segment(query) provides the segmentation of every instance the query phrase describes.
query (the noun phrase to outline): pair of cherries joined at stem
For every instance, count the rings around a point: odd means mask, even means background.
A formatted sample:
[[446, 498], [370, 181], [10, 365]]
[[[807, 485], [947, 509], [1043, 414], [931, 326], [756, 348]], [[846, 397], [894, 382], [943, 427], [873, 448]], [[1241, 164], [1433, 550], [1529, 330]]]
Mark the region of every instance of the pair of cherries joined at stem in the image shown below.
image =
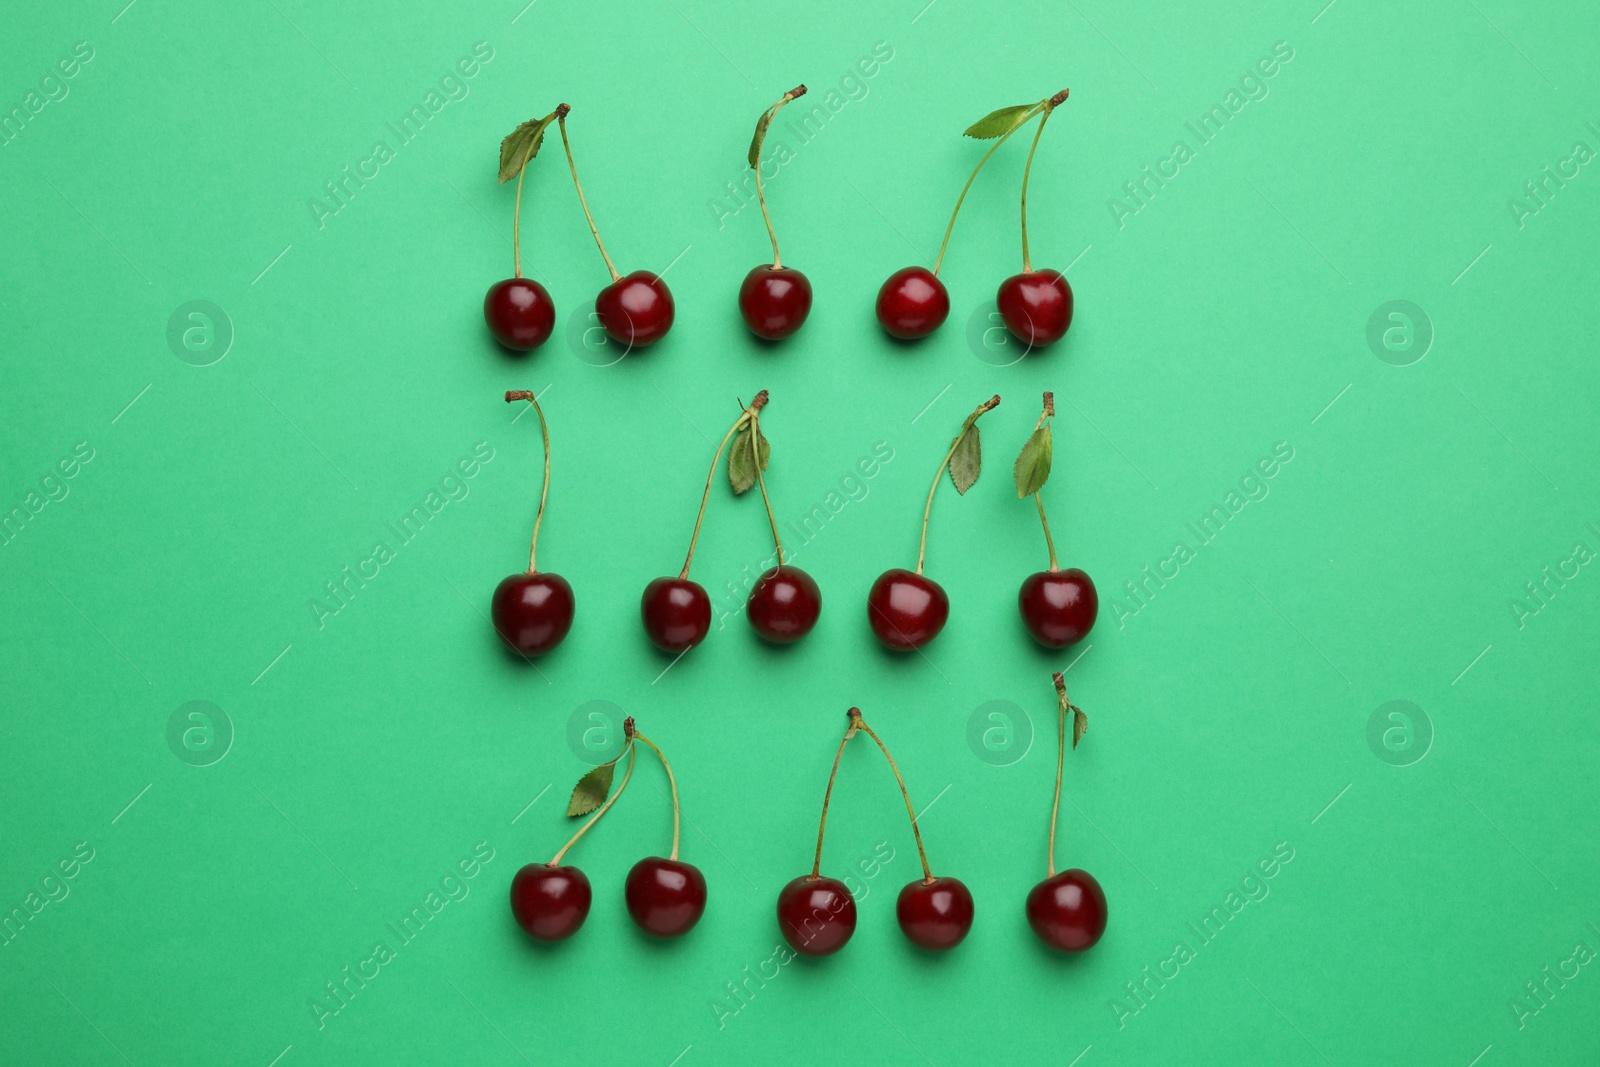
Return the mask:
[[[685, 936], [703, 917], [707, 895], [705, 878], [698, 868], [679, 859], [680, 807], [675, 777], [663, 751], [638, 731], [632, 716], [624, 720], [625, 747], [616, 757], [586, 773], [574, 788], [566, 815], [571, 817], [591, 816], [547, 864], [525, 864], [512, 879], [509, 904], [515, 921], [530, 937], [543, 942], [557, 942], [571, 937], [585, 922], [593, 899], [590, 882], [580, 869], [560, 863], [568, 851], [620, 798], [633, 774], [637, 743], [645, 745], [660, 759], [670, 784], [673, 807], [673, 836], [670, 857], [646, 857], [634, 865], [625, 880], [624, 895], [629, 916], [642, 931], [656, 938], [669, 939]], [[616, 766], [624, 754], [629, 759], [623, 778], [615, 792], [608, 795]]]
[[1027, 230], [1027, 194], [1031, 165], [1046, 121], [1057, 107], [1069, 97], [1066, 89], [1036, 104], [1002, 108], [987, 115], [964, 131], [966, 136], [997, 141], [977, 164], [958, 198], [932, 270], [919, 266], [906, 267], [892, 274], [880, 288], [875, 309], [880, 324], [892, 336], [902, 340], [916, 340], [931, 334], [943, 324], [950, 310], [949, 292], [938, 276], [959, 210], [979, 171], [998, 148], [1032, 118], [1040, 119], [1025, 167], [1021, 187], [1022, 272], [1004, 279], [997, 292], [997, 309], [1009, 332], [1030, 349], [1051, 345], [1067, 333], [1073, 314], [1073, 293], [1060, 271], [1032, 269]]
[[[947, 469], [958, 493], [965, 495], [981, 474], [981, 439], [977, 420], [1001, 402], [995, 395], [967, 417], [937, 470], [925, 504], [916, 570], [893, 568], [880, 575], [869, 590], [867, 601], [868, 622], [879, 642], [892, 651], [916, 651], [934, 639], [943, 629], [949, 617], [949, 598], [942, 586], [924, 574], [928, 526], [934, 495]], [[1091, 629], [1097, 616], [1098, 602], [1093, 581], [1079, 568], [1060, 569], [1040, 493], [1050, 474], [1053, 447], [1050, 423], [1054, 415], [1053, 393], [1045, 392], [1041, 416], [1013, 466], [1018, 498], [1035, 498], [1049, 551], [1050, 567], [1023, 580], [1017, 603], [1024, 625], [1036, 641], [1046, 648], [1063, 648], [1079, 642]]]
[[711, 603], [705, 588], [688, 577], [712, 487], [723, 452], [728, 451], [727, 472], [732, 491], [738, 496], [758, 486], [774, 538], [776, 565], [762, 573], [751, 588], [745, 612], [754, 632], [769, 642], [782, 645], [798, 641], [811, 631], [820, 616], [821, 594], [816, 582], [804, 570], [787, 563], [763, 477], [772, 449], [760, 426], [760, 414], [768, 401], [768, 391], [762, 390], [744, 408], [717, 448], [707, 479], [685, 563], [678, 577], [660, 577], [648, 583], [641, 600], [641, 618], [648, 638], [663, 652], [680, 656], [705, 639], [711, 624]]
[[650, 271], [636, 271], [624, 276], [617, 271], [600, 238], [577, 175], [564, 120], [571, 108], [563, 102], [549, 115], [522, 123], [501, 142], [498, 175], [500, 184], [515, 178], [517, 182], [513, 226], [514, 276], [491, 285], [485, 297], [484, 314], [490, 333], [507, 349], [526, 352], [542, 345], [554, 331], [555, 308], [548, 290], [538, 282], [523, 276], [520, 252], [520, 205], [527, 166], [536, 155], [552, 121], [558, 126], [578, 198], [592, 234], [612, 279], [595, 298], [595, 314], [607, 335], [630, 350], [650, 345], [661, 339], [672, 326], [675, 314], [674, 300], [663, 279]]

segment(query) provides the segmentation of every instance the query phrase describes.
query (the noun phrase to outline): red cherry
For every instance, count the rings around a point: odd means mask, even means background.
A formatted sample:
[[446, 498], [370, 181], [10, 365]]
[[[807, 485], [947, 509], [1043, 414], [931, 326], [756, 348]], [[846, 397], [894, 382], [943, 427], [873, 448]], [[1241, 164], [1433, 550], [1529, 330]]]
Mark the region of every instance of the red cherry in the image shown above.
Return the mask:
[[890, 335], [903, 340], [915, 340], [926, 336], [938, 328], [948, 316], [950, 303], [947, 289], [930, 270], [920, 266], [912, 266], [900, 270], [891, 275], [880, 288], [876, 304], [876, 314], [879, 322]]
[[777, 915], [782, 935], [795, 951], [805, 956], [818, 957], [830, 955], [842, 949], [855, 932], [857, 915], [855, 899], [843, 881], [827, 877], [806, 875], [792, 880], [780, 893], [777, 904]]
[[662, 651], [673, 654], [682, 653], [700, 643], [708, 635], [711, 619], [711, 607], [707, 592], [701, 585], [689, 579], [661, 577], [647, 584], [642, 598], [641, 609], [643, 624], [649, 639]]
[[1002, 282], [997, 295], [998, 310], [1009, 331], [1019, 340], [1031, 348], [1047, 346], [1064, 336], [1070, 325], [1073, 312], [1073, 293], [1061, 272], [1046, 269], [1013, 275]]
[[515, 351], [527, 351], [542, 345], [553, 332], [556, 311], [549, 293], [544, 286], [528, 278], [510, 278], [495, 283], [487, 292], [484, 303], [484, 315], [491, 334], [504, 346]]
[[747, 618], [757, 634], [769, 641], [780, 644], [788, 644], [799, 640], [808, 634], [817, 622], [821, 607], [820, 591], [815, 581], [804, 571], [791, 565], [782, 565], [765, 571], [753, 586], [747, 602]]
[[645, 932], [660, 938], [676, 938], [689, 932], [703, 916], [707, 897], [706, 882], [700, 870], [689, 863], [657, 857], [647, 857], [634, 865], [625, 881], [625, 902], [632, 920]]
[[580, 928], [589, 913], [592, 897], [591, 886], [585, 875], [576, 867], [529, 864], [520, 869], [513, 878], [510, 893], [511, 910], [519, 926], [530, 936], [540, 941], [551, 942], [565, 940]]
[[499, 583], [492, 597], [491, 616], [497, 633], [509, 648], [526, 656], [543, 655], [558, 646], [570, 630], [575, 612], [574, 595], [568, 582], [559, 575], [551, 573], [521, 573], [508, 576]]
[[948, 877], [939, 877], [929, 881], [918, 880], [907, 884], [897, 898], [897, 918], [904, 935], [915, 944], [925, 949], [940, 951], [951, 949], [961, 942], [970, 931], [974, 915], [974, 902], [969, 890], [961, 881]]
[[1044, 571], [1031, 574], [1021, 585], [1018, 599], [1019, 609], [1025, 626], [1038, 643], [1049, 648], [1063, 648], [1075, 644], [1088, 634], [1097, 617], [1098, 599], [1094, 584], [1085, 572], [1076, 567], [1060, 571]]
[[739, 308], [746, 324], [755, 336], [768, 340], [780, 340], [794, 334], [804, 323], [812, 307], [812, 290], [809, 280], [802, 272], [788, 267], [775, 268], [764, 264], [754, 268], [746, 276], [739, 290]]
[[675, 311], [671, 294], [661, 277], [647, 271], [636, 271], [615, 281], [601, 290], [595, 301], [595, 309], [601, 325], [611, 338], [631, 348], [648, 346], [663, 337], [673, 324]]
[[1107, 920], [1107, 908], [1105, 896], [1098, 882], [1088, 873], [1079, 869], [1067, 869], [1037, 884], [1029, 893], [1026, 904], [1027, 919], [1035, 934], [1045, 945], [1063, 952], [1081, 952], [1096, 944], [1104, 932]]
[[868, 595], [868, 616], [873, 631], [883, 645], [895, 651], [908, 651], [920, 648], [935, 638], [946, 624], [949, 612], [949, 599], [940, 585], [925, 576], [898, 567], [883, 572], [874, 583]]

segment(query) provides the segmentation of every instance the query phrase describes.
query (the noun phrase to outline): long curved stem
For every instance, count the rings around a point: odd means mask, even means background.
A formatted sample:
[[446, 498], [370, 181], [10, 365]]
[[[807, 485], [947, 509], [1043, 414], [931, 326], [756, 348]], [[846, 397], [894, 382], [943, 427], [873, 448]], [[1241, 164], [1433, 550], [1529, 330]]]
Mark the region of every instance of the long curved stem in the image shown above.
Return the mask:
[[930, 883], [934, 881], [926, 856], [914, 808], [910, 800], [907, 788], [895, 762], [887, 747], [862, 718], [858, 723], [860, 727], [879, 747], [888, 762], [902, 793], [907, 809], [925, 877], [925, 883]]
[[[759, 155], [752, 165], [755, 172], [756, 186], [758, 201], [774, 251], [773, 270], [781, 269], [781, 260], [778, 243], [764, 198]], [[783, 105], [806, 93], [806, 86], [802, 84], [787, 93], [765, 113], [765, 125], [769, 125]]]
[[750, 407], [744, 409], [736, 421], [719, 444], [710, 467], [685, 563], [678, 578], [684, 579], [688, 577], [693, 556], [709, 499], [709, 495], [722, 454], [729, 442], [735, 435], [766, 403], [768, 395], [767, 390], [762, 390], [753, 398]]
[[558, 866], [562, 858], [620, 797], [628, 784], [634, 767], [636, 752], [631, 737], [627, 748], [628, 764], [622, 781], [607, 800], [584, 824], [546, 865], [550, 867]]
[[979, 406], [964, 424], [937, 470], [929, 492], [923, 516], [918, 558], [915, 572], [919, 575], [923, 573], [928, 527], [933, 499], [941, 479], [955, 452], [967, 434], [972, 431], [978, 417], [999, 404], [1001, 398], [997, 395]]
[[530, 142], [529, 152], [524, 158], [523, 162], [518, 174], [515, 199], [513, 231], [514, 263], [514, 277], [519, 278], [523, 277], [521, 266], [520, 251], [520, 204], [522, 196], [523, 182], [526, 172], [528, 162], [531, 156], [533, 146]]
[[1066, 737], [1066, 716], [1068, 704], [1062, 673], [1057, 672], [1052, 676], [1058, 695], [1058, 755], [1055, 784], [1050, 826], [1049, 849], [1047, 860], [1047, 878], [1056, 875], [1055, 854], [1056, 830], [1063, 772]]
[[1028, 182], [1031, 174], [1031, 165], [1045, 125], [1054, 108], [1047, 104], [1040, 119], [1026, 162], [1021, 187], [1021, 220], [1023, 272], [1030, 274], [1032, 270], [1028, 244], [1026, 215]]
[[544, 457], [543, 478], [541, 493], [531, 540], [528, 573], [537, 573], [536, 562], [537, 542], [547, 499], [550, 470], [550, 451], [547, 424], [535, 394], [527, 390], [513, 390], [505, 393], [505, 399], [508, 403], [523, 400], [529, 401], [535, 411], [540, 423]]
[[814, 879], [820, 876], [820, 865], [827, 815], [831, 799], [831, 794], [840, 761], [846, 745], [855, 735], [860, 725], [860, 710], [852, 707], [848, 712], [850, 725], [841, 741], [831, 770], [823, 804], [813, 870], [810, 876]]
[[673, 835], [670, 859], [676, 861], [679, 855], [680, 839], [680, 803], [674, 774], [670, 764], [659, 747], [639, 732], [635, 732], [635, 738], [650, 748], [661, 762], [668, 778], [673, 806]]
[[1041, 104], [1032, 109], [1024, 119], [996, 141], [980, 160], [969, 177], [955, 205], [935, 262], [932, 273], [936, 276], [939, 270], [951, 236], [956, 218], [967, 194], [979, 172], [994, 152], [1045, 105]]
[[782, 567], [785, 561], [784, 552], [774, 514], [764, 482], [764, 478], [759, 460], [759, 448], [760, 436], [758, 416], [752, 415], [751, 446], [758, 485], [773, 534], [778, 566]]
[[614, 282], [620, 280], [621, 276], [614, 266], [600, 238], [578, 178], [565, 125], [565, 118], [570, 109], [564, 103], [557, 108], [558, 123], [566, 155], [579, 199], [593, 236]]

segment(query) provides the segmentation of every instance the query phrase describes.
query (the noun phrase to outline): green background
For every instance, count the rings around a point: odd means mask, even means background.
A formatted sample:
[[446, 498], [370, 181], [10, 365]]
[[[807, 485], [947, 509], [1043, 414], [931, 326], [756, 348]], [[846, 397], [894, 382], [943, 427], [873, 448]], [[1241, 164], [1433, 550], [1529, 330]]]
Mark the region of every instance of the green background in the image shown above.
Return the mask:
[[[1593, 6], [1475, 0], [1110, 4], [890, 0], [764, 5], [487, 0], [426, 5], [117, 1], [11, 7], [0, 47], [4, 112], [63, 87], [0, 150], [5, 197], [1, 513], [27, 513], [1, 549], [0, 913], [31, 914], [0, 949], [0, 1059], [17, 1063], [517, 1063], [586, 1056], [601, 1062], [1163, 1063], [1581, 1063], [1600, 1052], [1595, 704], [1600, 483], [1595, 471], [1595, 167], [1565, 160], [1600, 141]], [[630, 712], [675, 761], [685, 801], [685, 853], [711, 885], [705, 921], [681, 944], [647, 944], [625, 918], [620, 885], [631, 862], [668, 848], [670, 809], [654, 765], [573, 855], [597, 891], [586, 927], [555, 949], [527, 942], [504, 905], [511, 873], [559, 846], [590, 700]], [[694, 573], [732, 613], [671, 670], [639, 631], [639, 590], [680, 565], [712, 442], [763, 386], [778, 518], [828, 517], [793, 555], [826, 594], [819, 628], [796, 648], [762, 647], [727, 590], [771, 551], [758, 501], [715, 492]], [[621, 269], [669, 269], [679, 323], [659, 346], [611, 364], [566, 335], [605, 278], [558, 154], [545, 149], [527, 180], [523, 255], [557, 300], [562, 333], [522, 360], [495, 349], [480, 319], [483, 290], [509, 272], [512, 189], [494, 184], [498, 139], [562, 99], [595, 217]], [[969, 198], [944, 268], [953, 314], [925, 344], [892, 345], [871, 322], [871, 296], [891, 269], [931, 259], [955, 194], [982, 147], [958, 134], [983, 112], [1072, 88], [1038, 152], [1030, 216], [1035, 265], [1070, 269], [1078, 318], [1065, 342], [1019, 361], [984, 317], [997, 281], [1016, 270], [1020, 140], [999, 152]], [[906, 771], [935, 869], [965, 879], [978, 901], [973, 935], [946, 959], [920, 956], [895, 928], [892, 895], [920, 872], [892, 778], [859, 743], [845, 755], [824, 865], [862, 890], [859, 933], [840, 956], [776, 966], [772, 906], [779, 887], [808, 868], [826, 770], [851, 703], [863, 707]], [[812, 277], [817, 305], [802, 334], [778, 348], [752, 343], [734, 311], [737, 281], [768, 254], [758, 211], [727, 199], [759, 111], [801, 79], [838, 110], [794, 152], [768, 190], [787, 260]], [[1006, 401], [982, 422], [991, 468], [970, 494], [936, 499], [927, 565], [954, 603], [949, 628], [922, 656], [890, 657], [870, 639], [861, 601], [878, 571], [911, 564], [928, 477], [961, 417], [993, 391]], [[1045, 558], [1034, 509], [1014, 496], [1008, 471], [1047, 387], [1061, 397], [1049, 505], [1062, 555], [1099, 583], [1101, 620], [1084, 646], [1044, 655], [1019, 630], [1013, 591]], [[1065, 667], [1092, 729], [1068, 763], [1059, 856], [1103, 882], [1112, 914], [1104, 941], [1082, 958], [1052, 958], [1031, 939], [1021, 901], [1043, 872], [1054, 722], [1049, 672]], [[493, 585], [522, 566], [538, 478], [538, 432], [499, 393], [545, 389], [555, 464], [539, 562], [571, 580], [580, 606], [571, 637], [533, 670], [501, 653], [484, 617]], [[1196, 539], [1188, 525], [1252, 486], [1257, 496], [1142, 603], [1124, 589]], [[408, 144], [389, 129], [480, 43], [493, 54]], [[1293, 855], [1209, 944], [1190, 930], [1276, 848]], [[493, 857], [408, 945], [390, 931], [476, 849]], [[396, 557], [321, 626], [310, 602], [381, 540]], [[383, 941], [396, 957], [322, 1025], [312, 1003]], [[394, 156], [321, 225], [310, 203], [383, 140]], [[192, 700], [214, 703], [212, 740], [168, 741], [168, 721]], [[168, 344], [195, 299], [218, 304], [232, 330]], [[1182, 141], [1194, 157], [1137, 202], [1123, 189]], [[1255, 94], [1206, 145], [1187, 128], [1233, 92]], [[463, 485], [409, 544], [385, 525]], [[493, 458], [465, 481], [440, 483], [480, 442]], [[94, 54], [69, 80], [41, 84], [82, 41]], [[1180, 940], [1198, 947], [1174, 978], [1152, 982]], [[1240, 82], [1276, 45], [1293, 56], [1260, 81]], [[1277, 446], [1294, 456], [1263, 483], [1245, 479]], [[875, 446], [893, 454], [868, 480], [850, 477]], [[844, 83], [876, 46], [892, 58]]]

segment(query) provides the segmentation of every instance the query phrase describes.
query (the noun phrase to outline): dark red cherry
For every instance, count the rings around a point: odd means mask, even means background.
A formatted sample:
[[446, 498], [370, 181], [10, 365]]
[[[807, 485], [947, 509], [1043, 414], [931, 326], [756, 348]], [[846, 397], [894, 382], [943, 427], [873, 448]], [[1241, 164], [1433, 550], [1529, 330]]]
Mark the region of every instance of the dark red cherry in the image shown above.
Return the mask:
[[1038, 643], [1049, 648], [1062, 648], [1075, 644], [1088, 634], [1097, 617], [1098, 599], [1094, 584], [1085, 572], [1075, 567], [1060, 571], [1044, 571], [1031, 574], [1021, 585], [1018, 599], [1019, 609], [1025, 626]]
[[511, 910], [519, 926], [530, 936], [540, 941], [551, 942], [565, 940], [580, 928], [589, 913], [592, 897], [590, 882], [576, 867], [529, 864], [520, 869], [513, 878], [510, 893]]
[[950, 303], [947, 289], [930, 270], [919, 265], [898, 270], [883, 283], [876, 301], [876, 314], [879, 322], [890, 335], [903, 340], [912, 340], [924, 337], [936, 330], [948, 316]]
[[790, 881], [781, 891], [777, 903], [777, 917], [782, 934], [790, 946], [799, 954], [814, 957], [831, 955], [844, 947], [855, 931], [857, 916], [855, 899], [844, 883], [834, 878], [806, 875]]
[[1047, 269], [1013, 275], [1000, 284], [997, 296], [997, 308], [1008, 330], [1027, 346], [1035, 348], [1050, 345], [1064, 336], [1070, 325], [1073, 312], [1073, 293], [1061, 272]]
[[528, 351], [544, 343], [552, 333], [555, 319], [554, 305], [546, 287], [528, 278], [510, 278], [495, 283], [487, 292], [484, 303], [484, 315], [491, 333], [503, 346], [516, 351]]
[[630, 348], [649, 346], [663, 337], [673, 324], [675, 312], [673, 298], [663, 280], [652, 272], [636, 271], [623, 277], [602, 289], [596, 298], [595, 309], [601, 325], [609, 337]]
[[902, 931], [911, 942], [925, 949], [939, 951], [951, 949], [961, 942], [970, 931], [974, 916], [973, 898], [964, 883], [951, 877], [938, 877], [930, 881], [918, 880], [905, 885], [897, 898], [897, 918]]
[[768, 570], [759, 577], [753, 587], [747, 602], [747, 618], [758, 635], [774, 643], [785, 644], [795, 642], [807, 635], [817, 622], [821, 607], [820, 591], [815, 581], [804, 571], [792, 565], [785, 564]]
[[928, 577], [895, 567], [883, 573], [873, 584], [868, 594], [868, 616], [873, 631], [881, 643], [892, 650], [909, 651], [922, 647], [938, 635], [948, 619], [950, 601], [942, 587]]
[[806, 276], [799, 271], [789, 267], [775, 268], [770, 265], [760, 265], [750, 271], [741, 285], [739, 293], [739, 307], [745, 323], [755, 336], [768, 340], [778, 340], [789, 337], [803, 325], [812, 307], [812, 288]]
[[1103, 934], [1107, 920], [1107, 908], [1105, 896], [1098, 882], [1088, 873], [1079, 869], [1067, 869], [1039, 883], [1028, 894], [1026, 905], [1027, 918], [1035, 934], [1045, 945], [1063, 952], [1081, 952], [1093, 946]]
[[634, 865], [625, 880], [625, 900], [628, 911], [634, 922], [647, 933], [660, 938], [675, 938], [686, 934], [698, 923], [704, 912], [707, 895], [705, 879], [699, 869], [689, 863], [657, 857], [647, 857]]
[[556, 573], [513, 573], [498, 584], [492, 597], [491, 616], [497, 633], [509, 648], [526, 656], [543, 655], [558, 646], [570, 630], [575, 612], [574, 595], [568, 582]]
[[701, 585], [689, 579], [661, 577], [647, 584], [642, 598], [641, 611], [644, 628], [651, 641], [662, 651], [673, 654], [682, 653], [700, 643], [708, 635], [711, 619], [711, 606], [707, 592]]

